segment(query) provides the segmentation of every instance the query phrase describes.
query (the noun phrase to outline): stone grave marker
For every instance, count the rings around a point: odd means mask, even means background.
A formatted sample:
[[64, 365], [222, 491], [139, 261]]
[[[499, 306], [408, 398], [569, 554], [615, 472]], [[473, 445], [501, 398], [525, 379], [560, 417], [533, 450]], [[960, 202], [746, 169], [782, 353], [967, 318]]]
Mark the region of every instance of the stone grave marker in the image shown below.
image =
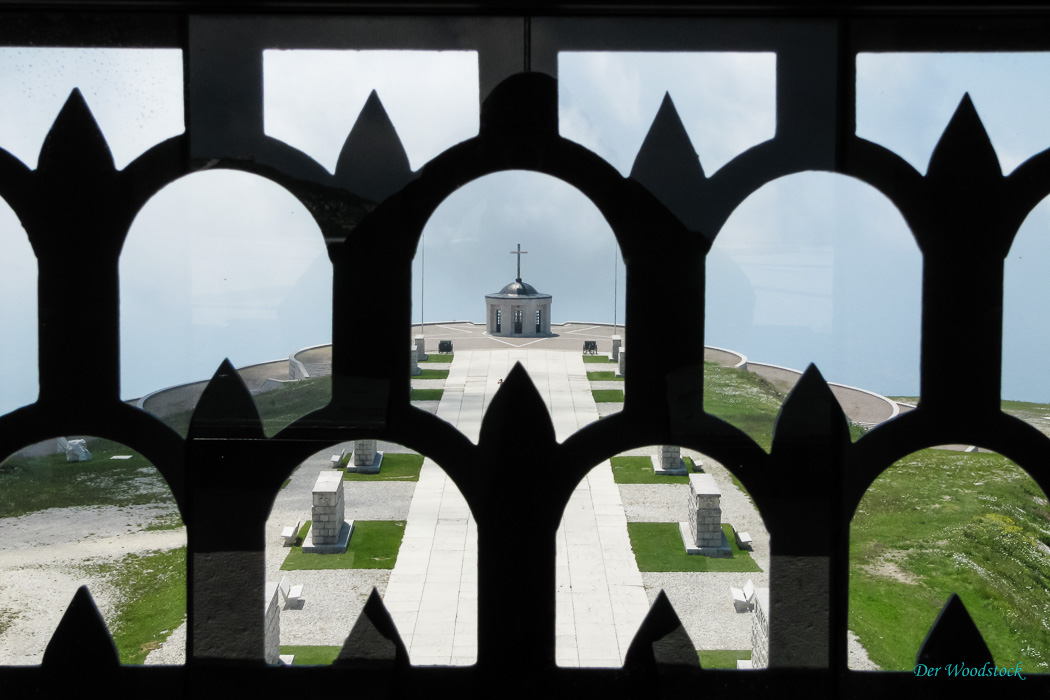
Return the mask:
[[343, 488], [343, 474], [338, 471], [324, 471], [319, 474], [312, 491], [312, 525], [302, 548], [303, 552], [326, 553], [342, 553], [346, 551], [353, 527], [353, 521], [345, 521], [345, 506]]
[[410, 349], [410, 371], [412, 376], [416, 376], [422, 373], [422, 371], [418, 365], [417, 347], [414, 343]]
[[373, 439], [354, 441], [354, 448], [351, 461], [347, 466], [347, 471], [359, 473], [379, 473], [383, 455], [377, 448], [377, 441]]
[[688, 553], [712, 556], [725, 556], [731, 553], [728, 541], [721, 528], [720, 491], [712, 475], [706, 474], [689, 474], [689, 522], [680, 522], [679, 524], [685, 546]]
[[686, 475], [689, 471], [681, 457], [681, 448], [676, 445], [660, 445], [654, 461], [654, 473], [657, 475]]
[[87, 448], [85, 439], [76, 439], [67, 441], [65, 453], [67, 462], [75, 462], [90, 461], [94, 458]]
[[423, 335], [419, 334], [414, 336], [414, 341], [416, 348], [417, 361], [425, 361], [428, 359], [428, 355], [425, 350], [425, 339]]

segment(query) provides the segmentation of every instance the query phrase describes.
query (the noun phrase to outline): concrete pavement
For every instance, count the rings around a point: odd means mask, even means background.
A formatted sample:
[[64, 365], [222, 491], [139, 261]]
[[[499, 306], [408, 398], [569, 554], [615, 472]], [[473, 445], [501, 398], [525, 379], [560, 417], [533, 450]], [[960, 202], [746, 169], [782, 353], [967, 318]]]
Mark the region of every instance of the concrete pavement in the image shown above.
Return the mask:
[[[472, 664], [477, 658], [477, 538], [475, 524], [458, 489], [429, 458], [424, 463], [411, 503], [404, 541], [383, 598], [406, 644], [413, 664]], [[595, 468], [573, 493], [557, 536], [557, 663], [564, 666], [620, 666], [629, 644], [650, 606], [629, 543], [623, 506], [608, 461]], [[457, 427], [476, 443], [483, 414], [502, 380], [517, 361], [524, 365], [550, 411], [559, 442], [580, 428], [598, 418], [581, 355], [554, 350], [524, 349], [457, 351], [437, 414]]]

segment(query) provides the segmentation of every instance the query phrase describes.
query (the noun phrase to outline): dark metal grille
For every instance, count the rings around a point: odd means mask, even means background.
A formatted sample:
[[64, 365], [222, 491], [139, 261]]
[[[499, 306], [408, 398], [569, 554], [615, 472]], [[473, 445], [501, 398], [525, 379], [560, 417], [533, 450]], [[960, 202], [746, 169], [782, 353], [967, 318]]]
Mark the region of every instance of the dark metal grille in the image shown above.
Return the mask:
[[[594, 697], [831, 695], [852, 697], [929, 694], [929, 685], [907, 673], [858, 673], [846, 669], [846, 628], [850, 518], [866, 489], [891, 462], [923, 447], [962, 442], [996, 450], [1026, 468], [1045, 491], [1050, 490], [1050, 439], [1000, 410], [1003, 262], [1021, 220], [1050, 190], [1050, 152], [1038, 154], [1005, 178], [975, 110], [964, 100], [946, 130], [924, 177], [891, 152], [854, 135], [855, 56], [859, 51], [1050, 50], [1050, 23], [1038, 9], [965, 14], [946, 9], [907, 13], [859, 7], [828, 16], [799, 7], [764, 15], [755, 7], [729, 11], [677, 4], [663, 16], [639, 16], [644, 9], [615, 4], [585, 17], [460, 16], [453, 7], [428, 17], [369, 15], [195, 15], [176, 4], [118, 3], [90, 13], [62, 2], [0, 15], [0, 43], [11, 45], [181, 47], [185, 63], [186, 133], [151, 148], [120, 173], [113, 170], [108, 149], [82, 99], [71, 98], [49, 134], [35, 172], [0, 151], [0, 194], [19, 215], [39, 261], [39, 401], [0, 418], [0, 458], [55, 434], [91, 434], [123, 442], [151, 459], [169, 483], [188, 527], [189, 649], [185, 668], [119, 668], [89, 607], [71, 607], [41, 667], [0, 669], [7, 691], [38, 691], [45, 697], [73, 689], [157, 696], [347, 692], [397, 697], [426, 693], [534, 697], [586, 693]], [[784, 406], [768, 455], [746, 434], [703, 411], [703, 328], [706, 254], [727, 217], [751, 193], [774, 178], [809, 169], [849, 174], [879, 190], [899, 209], [917, 239], [924, 258], [921, 405], [850, 444], [843, 414], [817, 370], [811, 367]], [[479, 445], [410, 403], [402, 342], [410, 321], [411, 262], [425, 221], [451, 192], [479, 176], [508, 169], [534, 170], [562, 179], [590, 197], [614, 230], [627, 268], [632, 363], [624, 410], [558, 443], [542, 400], [523, 371], [511, 372], [484, 419]], [[181, 176], [209, 167], [237, 168], [270, 178], [305, 203], [325, 237], [334, 270], [332, 402], [267, 440], [251, 397], [228, 363], [221, 366], [201, 399], [185, 441], [156, 418], [120, 402], [117, 261], [132, 218], [155, 192]], [[411, 668], [381, 601], [373, 600], [351, 632], [339, 662], [333, 668], [285, 669], [262, 666], [263, 525], [281, 482], [303, 459], [328, 446], [357, 438], [379, 438], [407, 446], [436, 460], [463, 491], [478, 525], [478, 663], [470, 668]], [[631, 448], [666, 443], [703, 451], [727, 465], [751, 493], [772, 537], [770, 669], [756, 672], [702, 671], [669, 602], [658, 599], [630, 649], [623, 670], [558, 669], [555, 659], [555, 533], [569, 494], [594, 464]], [[702, 172], [673, 109], [660, 111], [629, 177], [557, 132], [557, 53], [566, 50], [700, 50], [773, 51], [777, 58], [777, 136], [738, 157], [710, 178]], [[382, 115], [366, 114], [350, 135], [342, 158], [355, 165], [330, 175], [302, 153], [262, 134], [262, 50], [296, 48], [476, 49], [483, 102], [480, 133], [412, 172], [394, 131], [382, 132]], [[984, 661], [979, 638], [967, 636], [964, 615], [949, 609], [923, 653], [954, 661]], [[249, 463], [257, 476], [241, 517], [256, 524], [221, 542], [212, 538], [227, 490]], [[351, 307], [352, 263], [360, 257], [380, 261], [392, 292], [377, 303]], [[94, 318], [95, 343], [71, 347], [54, 317]], [[1050, 689], [1046, 677], [1031, 676], [1005, 692], [1039, 696]], [[511, 548], [494, 530], [504, 521], [529, 524]], [[677, 327], [679, 352], [667, 354], [661, 332]], [[373, 343], [354, 343], [354, 327], [373, 328]], [[536, 463], [544, 464], [543, 479], [521, 480]], [[532, 436], [528, 454], [517, 448], [520, 435]]]

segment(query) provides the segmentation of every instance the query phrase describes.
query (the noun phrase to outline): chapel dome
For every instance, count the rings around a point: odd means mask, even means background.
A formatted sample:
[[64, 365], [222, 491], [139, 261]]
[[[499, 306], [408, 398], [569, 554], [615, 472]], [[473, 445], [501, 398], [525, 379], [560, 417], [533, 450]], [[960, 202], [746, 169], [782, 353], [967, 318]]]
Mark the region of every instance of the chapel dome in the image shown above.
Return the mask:
[[550, 295], [539, 292], [536, 288], [529, 284], [524, 282], [520, 278], [506, 285], [498, 292], [485, 295], [489, 298], [535, 298], [539, 299], [546, 298], [550, 298]]
[[530, 284], [520, 281], [516, 281], [508, 284], [500, 290], [499, 294], [521, 296], [534, 296], [540, 293]]

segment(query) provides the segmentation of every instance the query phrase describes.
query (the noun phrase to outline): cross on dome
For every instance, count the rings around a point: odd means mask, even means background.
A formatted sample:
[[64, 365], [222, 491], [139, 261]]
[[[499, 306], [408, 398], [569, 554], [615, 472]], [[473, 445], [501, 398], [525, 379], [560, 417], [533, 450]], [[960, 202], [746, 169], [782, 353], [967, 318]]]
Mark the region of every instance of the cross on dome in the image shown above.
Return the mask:
[[519, 284], [522, 282], [520, 269], [521, 255], [529, 253], [527, 251], [523, 251], [522, 252], [520, 242], [517, 246], [517, 251], [510, 251], [510, 255], [511, 254], [517, 255], [517, 273], [516, 280]]

